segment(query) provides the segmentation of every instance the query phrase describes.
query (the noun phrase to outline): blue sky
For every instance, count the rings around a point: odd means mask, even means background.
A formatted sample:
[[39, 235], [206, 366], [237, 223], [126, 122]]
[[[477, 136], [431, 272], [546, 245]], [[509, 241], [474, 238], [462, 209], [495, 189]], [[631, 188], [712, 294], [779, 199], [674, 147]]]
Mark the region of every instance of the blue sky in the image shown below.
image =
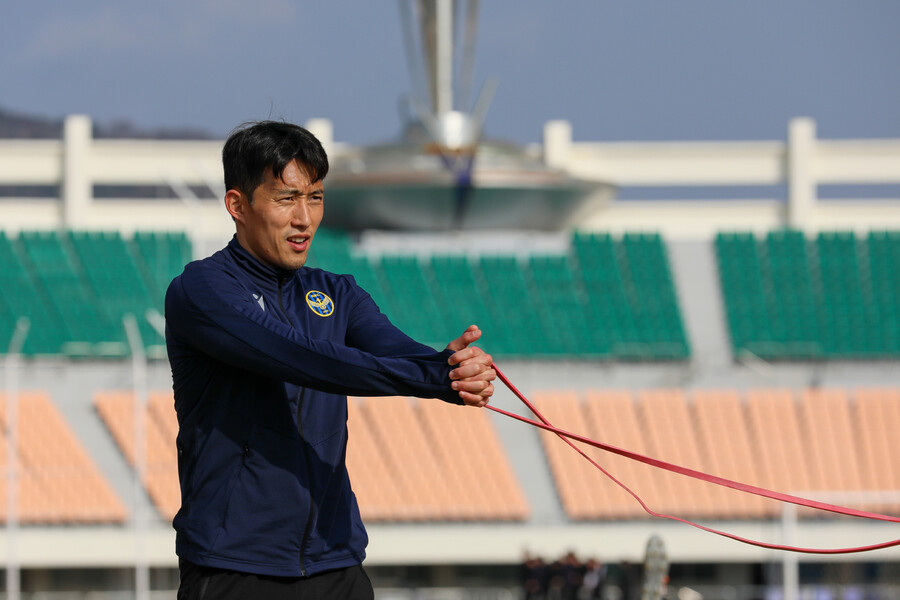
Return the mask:
[[[543, 0], [483, 0], [474, 76], [476, 88], [492, 75], [500, 83], [485, 124], [488, 136], [520, 142], [540, 141], [544, 122], [561, 117], [571, 121], [576, 140], [784, 139], [788, 120], [796, 115], [816, 118], [820, 137], [845, 138], [900, 137], [900, 3], [895, 0]], [[333, 120], [336, 140], [368, 144], [395, 138], [401, 129], [400, 101], [411, 89], [403, 48], [398, 2], [383, 0], [335, 0], [328, 2], [277, 0], [161, 0], [140, 3], [124, 0], [34, 0], [7, 4], [0, 19], [0, 108], [57, 118], [69, 113], [86, 113], [102, 124], [124, 118], [143, 128], [187, 126], [222, 135], [245, 120], [273, 117], [302, 122], [314, 116]]]

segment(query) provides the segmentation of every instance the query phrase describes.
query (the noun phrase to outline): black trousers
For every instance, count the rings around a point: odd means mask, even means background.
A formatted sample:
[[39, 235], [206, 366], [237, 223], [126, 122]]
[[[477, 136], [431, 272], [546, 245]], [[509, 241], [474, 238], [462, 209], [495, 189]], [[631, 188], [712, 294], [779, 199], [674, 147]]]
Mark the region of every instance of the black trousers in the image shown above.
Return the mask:
[[330, 600], [374, 600], [374, 592], [371, 582], [361, 565], [324, 572], [305, 578], [265, 576], [222, 569], [199, 566], [179, 558], [180, 584], [176, 600]]

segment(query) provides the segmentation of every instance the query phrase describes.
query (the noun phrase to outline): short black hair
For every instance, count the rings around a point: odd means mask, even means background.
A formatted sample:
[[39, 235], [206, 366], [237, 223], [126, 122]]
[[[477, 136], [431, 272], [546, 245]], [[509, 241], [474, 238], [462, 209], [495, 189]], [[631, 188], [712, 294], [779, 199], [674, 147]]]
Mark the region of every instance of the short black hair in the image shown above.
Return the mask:
[[307, 168], [312, 182], [324, 180], [329, 168], [328, 159], [323, 147], [317, 138], [305, 128], [287, 122], [271, 121], [248, 122], [235, 129], [225, 142], [222, 153], [225, 189], [237, 189], [242, 192], [251, 200], [254, 191], [262, 182], [267, 170], [271, 168], [274, 177], [280, 178], [286, 166], [295, 159]]

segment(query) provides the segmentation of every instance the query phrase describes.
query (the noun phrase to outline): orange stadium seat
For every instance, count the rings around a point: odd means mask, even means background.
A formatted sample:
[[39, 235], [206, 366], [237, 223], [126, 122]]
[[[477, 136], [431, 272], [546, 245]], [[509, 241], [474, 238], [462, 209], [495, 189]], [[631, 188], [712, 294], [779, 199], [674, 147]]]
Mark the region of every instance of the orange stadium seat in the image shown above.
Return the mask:
[[[528, 514], [524, 496], [514, 479], [498, 438], [486, 414], [450, 406], [435, 400], [419, 401], [406, 398], [351, 398], [349, 402], [349, 438], [347, 459], [355, 491], [365, 518], [374, 521], [471, 520], [522, 520]], [[150, 498], [163, 518], [171, 520], [180, 505], [175, 444], [177, 428], [171, 392], [158, 392], [148, 396], [146, 427], [146, 471], [144, 483]], [[126, 459], [134, 465], [134, 401], [131, 392], [109, 391], [96, 393], [94, 405]], [[478, 461], [460, 460], [466, 450], [478, 446]], [[455, 411], [449, 419], [447, 410]]]
[[[487, 414], [483, 412], [449, 405], [439, 401], [390, 397], [386, 398], [351, 398], [349, 408], [349, 436], [347, 460], [352, 482], [364, 518], [374, 521], [454, 521], [521, 520], [527, 517], [527, 505]], [[477, 456], [472, 456], [472, 449], [477, 447]]]
[[512, 469], [487, 411], [464, 408], [438, 401], [420, 399], [413, 401], [427, 436], [439, 452], [439, 458], [447, 473], [452, 473], [451, 478], [454, 490], [461, 490], [465, 494], [460, 501], [471, 519], [513, 521], [527, 518], [528, 510], [524, 495], [513, 475]]
[[[21, 523], [116, 523], [125, 521], [126, 509], [45, 392], [20, 393], [18, 404], [18, 440], [19, 462], [17, 472], [19, 487], [17, 511]], [[3, 427], [0, 437], [0, 447], [6, 447], [6, 398], [0, 394], [0, 417]], [[7, 518], [6, 478], [0, 481], [0, 506], [3, 520]], [[7, 457], [4, 450], [0, 455], [0, 464], [6, 471]]]
[[[611, 391], [585, 390], [583, 403], [575, 391], [540, 391], [532, 394], [536, 405], [554, 425], [614, 446], [729, 479], [777, 491], [815, 496], [815, 492], [850, 493], [836, 504], [859, 505], [852, 492], [900, 490], [900, 469], [892, 464], [893, 424], [900, 421], [900, 389], [896, 390], [857, 390], [851, 399], [844, 390], [748, 390], [743, 400], [737, 390], [693, 391], [690, 398], [678, 390]], [[616, 478], [633, 490], [653, 511], [690, 518], [737, 519], [778, 518], [782, 509], [780, 502], [660, 470], [589, 447], [584, 451]], [[569, 518], [580, 520], [642, 518], [647, 515], [636, 500], [605, 477], [549, 432], [540, 433], [561, 503]], [[867, 498], [860, 509], [891, 513], [900, 511], [900, 502], [893, 496], [874, 502]], [[832, 515], [805, 509], [801, 517]]]
[[[693, 412], [697, 436], [702, 442], [708, 472], [725, 478], [748, 483], [759, 482], [759, 466], [755, 458], [756, 451], [750, 433], [742, 402], [736, 390], [706, 390], [693, 393]], [[775, 502], [750, 494], [736, 492], [717, 485], [710, 489], [714, 502], [714, 509], [710, 516], [725, 518], [756, 518], [774, 510], [774, 503], [767, 510], [766, 505]]]
[[[750, 390], [747, 395], [748, 409], [748, 416], [757, 451], [756, 458], [760, 467], [760, 486], [787, 493], [808, 492], [811, 488], [810, 467], [808, 463], [808, 456], [803, 445], [797, 404], [792, 392], [788, 390]], [[773, 506], [771, 516], [775, 516], [777, 508]]]
[[[589, 425], [588, 431], [593, 438], [613, 446], [644, 454], [648, 454], [647, 437], [642, 424], [631, 391], [587, 391], [586, 396], [586, 408]], [[660, 495], [654, 470], [637, 462], [610, 453], [602, 453], [598, 462], [625, 485], [631, 489], [640, 497], [649, 503], [650, 508], [659, 508]], [[607, 479], [592, 468], [592, 476], [604, 481], [606, 497], [598, 515], [603, 518], [641, 518], [648, 515], [633, 496], [617, 485]]]
[[[576, 454], [566, 443], [551, 432], [541, 431], [540, 435], [556, 484], [560, 500], [567, 514], [574, 519], [586, 520], [600, 518], [600, 512], [605, 504], [604, 498], [608, 489], [606, 481], [601, 481], [600, 476], [592, 465]], [[585, 415], [581, 408], [577, 395], [573, 392], [535, 392], [533, 396], [534, 404], [552, 424], [564, 430], [575, 432], [585, 432], [587, 427]], [[579, 448], [596, 461], [602, 459], [599, 452], [592, 448], [575, 443]]]
[[401, 397], [362, 398], [361, 412], [365, 420], [373, 429], [373, 434], [391, 469], [392, 477], [400, 489], [405, 500], [401, 511], [403, 520], [453, 520], [462, 517], [461, 510], [450, 497], [448, 483], [436, 458], [435, 451], [417, 421], [410, 398]]
[[375, 435], [373, 428], [362, 413], [361, 399], [351, 398], [348, 404], [348, 437], [347, 462], [354, 491], [357, 497], [361, 513], [364, 519], [374, 521], [393, 521], [402, 520], [402, 514], [404, 491], [393, 475], [393, 468]]
[[[171, 520], [180, 506], [180, 491], [178, 482], [175, 440], [177, 430], [172, 392], [156, 392], [148, 395], [145, 420], [146, 444], [144, 486], [163, 519]], [[134, 397], [132, 393], [123, 391], [105, 391], [96, 393], [94, 401], [95, 408], [130, 465], [135, 465], [134, 438], [135, 431], [134, 418]]]
[[859, 457], [851, 420], [851, 411], [845, 392], [837, 389], [827, 390], [807, 390], [802, 394], [800, 408], [804, 435], [803, 440], [813, 459], [809, 461], [812, 490], [843, 491], [862, 490], [862, 480], [860, 474], [861, 461]]
[[[641, 424], [649, 441], [650, 455], [683, 466], [700, 470], [704, 468], [683, 392], [676, 390], [647, 390], [640, 393], [639, 407]], [[677, 515], [691, 516], [711, 514], [713, 508], [708, 487], [704, 484], [680, 475], [660, 471], [655, 476], [662, 493], [657, 510]]]
[[[900, 422], [900, 389], [859, 389], [852, 395], [855, 401], [852, 408], [853, 422], [856, 426], [860, 463], [859, 470], [862, 489], [876, 492], [900, 490], [900, 465], [895, 458], [895, 446], [896, 424]], [[871, 510], [896, 513], [900, 511], [900, 501], [893, 499], [867, 506]]]

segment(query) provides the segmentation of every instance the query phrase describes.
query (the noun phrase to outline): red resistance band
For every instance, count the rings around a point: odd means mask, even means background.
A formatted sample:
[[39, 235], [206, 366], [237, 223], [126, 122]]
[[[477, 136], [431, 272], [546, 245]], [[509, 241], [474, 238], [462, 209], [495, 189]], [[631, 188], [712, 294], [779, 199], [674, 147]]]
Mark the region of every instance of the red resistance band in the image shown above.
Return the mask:
[[867, 546], [845, 548], [821, 549], [774, 544], [753, 540], [712, 528], [675, 516], [659, 513], [649, 508], [638, 495], [598, 464], [574, 444], [572, 440], [661, 469], [743, 492], [814, 509], [869, 519], [900, 523], [900, 517], [889, 516], [825, 503], [766, 489], [723, 478], [656, 459], [590, 439], [555, 427], [537, 409], [509, 380], [497, 366], [493, 365], [498, 377], [514, 395], [520, 399], [540, 421], [536, 421], [487, 404], [488, 409], [555, 434], [610, 479], [627, 492], [651, 515], [684, 523], [702, 530], [751, 545], [769, 549], [815, 554], [843, 554], [863, 552], [892, 547], [900, 545], [900, 539]]

